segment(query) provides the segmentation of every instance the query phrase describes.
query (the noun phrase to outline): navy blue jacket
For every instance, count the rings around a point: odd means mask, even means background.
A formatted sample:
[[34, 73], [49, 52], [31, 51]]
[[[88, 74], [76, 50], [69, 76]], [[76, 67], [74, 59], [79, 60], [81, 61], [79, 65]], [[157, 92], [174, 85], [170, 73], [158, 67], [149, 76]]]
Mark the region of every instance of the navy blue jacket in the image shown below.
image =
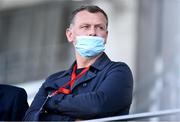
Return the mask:
[[[72, 94], [67, 95], [63, 94], [59, 94], [52, 97], [47, 100], [47, 95], [51, 93], [63, 85], [71, 79], [72, 67], [68, 70], [56, 73], [47, 78], [43, 84], [40, 89], [27, 112], [24, 120], [59, 120], [63, 121], [70, 120], [83, 119], [81, 120], [87, 119], [91, 119], [111, 116], [128, 114], [132, 100], [133, 82], [132, 74], [129, 68], [125, 63], [119, 62], [113, 62], [109, 59], [105, 53], [103, 53], [90, 68], [88, 72], [86, 72], [81, 78], [77, 79], [72, 89]], [[43, 107], [43, 109], [39, 108]]]
[[0, 85], [0, 121], [18, 121], [22, 120], [25, 114], [25, 113], [29, 106], [28, 107], [27, 99], [27, 95], [25, 90], [21, 88], [13, 86], [7, 85]]

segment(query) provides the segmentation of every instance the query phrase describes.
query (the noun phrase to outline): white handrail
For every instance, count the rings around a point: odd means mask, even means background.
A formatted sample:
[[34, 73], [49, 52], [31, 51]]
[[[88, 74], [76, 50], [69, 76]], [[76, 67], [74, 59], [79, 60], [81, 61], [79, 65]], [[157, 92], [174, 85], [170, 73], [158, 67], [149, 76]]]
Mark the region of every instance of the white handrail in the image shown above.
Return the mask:
[[135, 114], [125, 115], [119, 116], [109, 117], [97, 119], [87, 120], [83, 122], [101, 122], [108, 121], [123, 120], [132, 120], [143, 119], [147, 118], [156, 117], [175, 114], [180, 114], [180, 109], [171, 109], [169, 110], [158, 111], [152, 112], [148, 112]]

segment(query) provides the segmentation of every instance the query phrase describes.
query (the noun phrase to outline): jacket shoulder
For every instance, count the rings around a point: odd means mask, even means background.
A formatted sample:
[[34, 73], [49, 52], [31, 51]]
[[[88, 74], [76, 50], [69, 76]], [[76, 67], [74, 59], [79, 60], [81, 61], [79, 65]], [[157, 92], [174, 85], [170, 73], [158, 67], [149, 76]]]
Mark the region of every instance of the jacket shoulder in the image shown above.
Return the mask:
[[2, 92], [3, 92], [16, 94], [17, 93], [22, 93], [26, 95], [26, 93], [25, 89], [18, 87], [10, 85], [2, 85], [1, 83], [0, 88]]
[[132, 81], [133, 79], [133, 75], [131, 70], [129, 66], [124, 62], [116, 62], [112, 61], [111, 64], [110, 69], [112, 70], [109, 70], [109, 73], [114, 72], [121, 73], [122, 74], [123, 72], [125, 78], [126, 77], [127, 77], [131, 79]]
[[50, 76], [47, 77], [46, 81], [55, 79], [62, 76], [63, 75], [64, 75], [66, 71], [64, 70], [65, 71], [60, 71], [50, 75]]
[[118, 62], [112, 61], [111, 65], [112, 64], [111, 66], [115, 68], [117, 68], [121, 67], [121, 69], [125, 69], [131, 71], [130, 67], [124, 62]]

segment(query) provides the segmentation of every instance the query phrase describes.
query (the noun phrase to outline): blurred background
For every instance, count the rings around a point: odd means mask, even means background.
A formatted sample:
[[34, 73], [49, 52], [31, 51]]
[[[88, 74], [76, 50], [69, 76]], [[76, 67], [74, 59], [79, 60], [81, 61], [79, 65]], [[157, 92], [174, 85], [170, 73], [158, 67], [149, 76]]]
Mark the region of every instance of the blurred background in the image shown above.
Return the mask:
[[[27, 91], [29, 104], [31, 103], [34, 96], [45, 79], [51, 74], [69, 68], [74, 59], [73, 47], [67, 42], [65, 35], [65, 30], [68, 25], [68, 18], [72, 10], [84, 4], [92, 4], [100, 6], [109, 15], [109, 34], [105, 51], [110, 58], [115, 61], [122, 61], [127, 63], [133, 72], [134, 80], [134, 86], [133, 103], [131, 107], [130, 114], [149, 112], [171, 109], [180, 108], [180, 24], [180, 0], [83, 0], [4, 0], [0, 0], [0, 84], [9, 84], [22, 87]], [[149, 121], [172, 120], [180, 120], [179, 115], [174, 115], [149, 119]]]

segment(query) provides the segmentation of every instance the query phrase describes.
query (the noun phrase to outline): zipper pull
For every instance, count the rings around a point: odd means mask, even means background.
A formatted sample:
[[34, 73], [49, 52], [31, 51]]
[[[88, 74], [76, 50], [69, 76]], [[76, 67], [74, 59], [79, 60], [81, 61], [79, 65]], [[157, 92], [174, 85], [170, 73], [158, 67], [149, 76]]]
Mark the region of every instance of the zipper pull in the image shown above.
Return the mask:
[[49, 94], [44, 101], [40, 109], [39, 108], [39, 112], [42, 112], [44, 107], [44, 106], [50, 97], [51, 97], [53, 96]]

